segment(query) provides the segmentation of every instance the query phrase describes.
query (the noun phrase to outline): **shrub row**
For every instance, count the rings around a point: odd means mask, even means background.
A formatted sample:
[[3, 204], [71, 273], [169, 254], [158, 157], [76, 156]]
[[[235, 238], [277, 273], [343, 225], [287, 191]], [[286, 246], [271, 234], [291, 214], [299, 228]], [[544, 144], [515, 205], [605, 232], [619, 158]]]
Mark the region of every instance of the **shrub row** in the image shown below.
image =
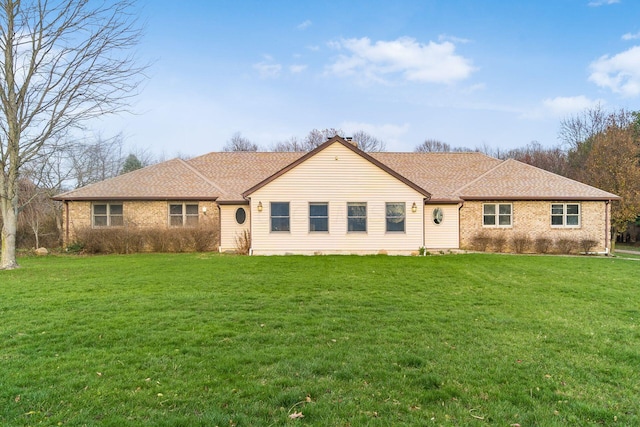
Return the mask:
[[[598, 240], [586, 238], [581, 240], [562, 238], [554, 241], [545, 237], [540, 237], [533, 239], [525, 234], [516, 234], [510, 240], [510, 248], [512, 252], [519, 253], [533, 252], [538, 253], [558, 253], [562, 254], [581, 253], [589, 253], [597, 246]], [[505, 236], [492, 236], [486, 233], [480, 233], [473, 237], [472, 242], [472, 249], [479, 251], [483, 251], [504, 252], [507, 244], [507, 240]]]
[[66, 247], [68, 251], [81, 252], [91, 254], [124, 254], [140, 252], [201, 252], [217, 250], [219, 233], [216, 227], [202, 227], [174, 228], [158, 228], [142, 229], [134, 227], [130, 227], [107, 229], [101, 229], [83, 228], [75, 232], [75, 241]]

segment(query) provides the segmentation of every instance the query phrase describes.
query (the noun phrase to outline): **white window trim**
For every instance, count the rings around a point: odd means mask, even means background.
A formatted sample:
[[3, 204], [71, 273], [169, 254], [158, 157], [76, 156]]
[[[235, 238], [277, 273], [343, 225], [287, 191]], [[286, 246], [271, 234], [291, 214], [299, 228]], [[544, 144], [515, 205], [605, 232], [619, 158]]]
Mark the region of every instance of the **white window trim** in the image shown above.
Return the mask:
[[[513, 217], [514, 213], [513, 208], [513, 203], [501, 203], [495, 202], [497, 203], [483, 203], [482, 206], [481, 218], [483, 228], [513, 228]], [[485, 225], [484, 221], [485, 213], [485, 205], [493, 205], [497, 208], [494, 215], [495, 217], [495, 224], [491, 225]], [[499, 207], [502, 205], [510, 205], [510, 215], [509, 213], [510, 223], [507, 225], [500, 225], [499, 222], [500, 213], [499, 212]]]
[[[406, 202], [385, 202], [385, 233], [396, 234], [406, 234], [407, 223], [406, 212]], [[389, 217], [387, 214], [387, 208], [389, 204], [395, 205], [395, 204], [404, 206], [402, 218], [403, 228], [402, 230], [388, 230], [388, 220], [391, 218], [401, 218], [399, 217]]]
[[[329, 202], [309, 202], [308, 205], [309, 212], [308, 219], [308, 233], [313, 234], [318, 233], [322, 233], [326, 234], [329, 233], [330, 228], [330, 224], [329, 217], [330, 219], [329, 210]], [[313, 218], [326, 218], [327, 220], [327, 230], [323, 231], [319, 231], [311, 230], [311, 219]], [[311, 216], [311, 205], [326, 205], [327, 209], [327, 213], [326, 217], [324, 216]]]
[[[578, 202], [566, 202], [562, 203], [551, 203], [549, 207], [549, 212], [550, 214], [549, 219], [551, 228], [581, 228], [581, 217], [582, 213], [581, 204]], [[569, 215], [567, 212], [567, 205], [574, 205], [578, 206], [578, 211], [577, 216], [578, 220], [578, 224], [574, 224], [570, 225], [567, 224], [567, 216]], [[563, 205], [562, 224], [560, 225], [553, 224], [552, 219], [555, 216], [561, 216], [557, 214], [553, 214], [553, 205]], [[577, 215], [571, 214], [572, 217]]]
[[[169, 202], [167, 206], [167, 211], [168, 215], [167, 219], [169, 227], [177, 228], [182, 227], [195, 227], [199, 222], [199, 212], [200, 206], [198, 202]], [[171, 225], [171, 217], [176, 217], [179, 215], [171, 215], [171, 205], [182, 205], [182, 225]], [[187, 211], [186, 206], [188, 205], [193, 205], [197, 206], [197, 215], [187, 215]], [[198, 219], [197, 223], [194, 225], [187, 225], [187, 217], [197, 217]]]
[[[91, 204], [91, 219], [92, 227], [96, 228], [119, 227], [124, 227], [124, 203], [120, 202], [95, 202]], [[106, 205], [106, 215], [100, 215], [102, 216], [106, 216], [107, 221], [107, 225], [95, 225], [95, 205]], [[122, 215], [115, 215], [111, 214], [111, 205], [118, 205], [122, 206]], [[111, 225], [113, 215], [114, 216], [122, 217], [123, 225]]]
[[[364, 234], [368, 233], [368, 215], [369, 217], [368, 202], [364, 202], [350, 201], [352, 202], [347, 202], [346, 206], [347, 228], [347, 234]], [[363, 218], [359, 216], [355, 216], [349, 217], [349, 204], [363, 204], [365, 207], [365, 217], [364, 215], [365, 223], [365, 230], [357, 230], [353, 231], [349, 230], [349, 219], [354, 218]]]
[[[274, 202], [270, 202], [269, 207], [269, 233], [275, 233], [279, 234], [284, 233], [291, 233], [291, 202], [287, 201], [278, 201]], [[274, 216], [272, 207], [274, 203], [281, 204], [288, 204], [288, 216]], [[273, 218], [288, 218], [288, 230], [273, 230]]]

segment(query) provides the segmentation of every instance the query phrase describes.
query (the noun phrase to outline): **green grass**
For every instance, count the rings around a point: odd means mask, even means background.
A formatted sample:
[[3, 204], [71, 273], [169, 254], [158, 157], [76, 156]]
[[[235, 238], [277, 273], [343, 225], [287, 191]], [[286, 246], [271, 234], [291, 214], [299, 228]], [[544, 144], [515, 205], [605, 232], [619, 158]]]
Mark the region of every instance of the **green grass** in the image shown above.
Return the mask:
[[[594, 257], [508, 256], [479, 254], [424, 257], [240, 257], [205, 254], [150, 254], [122, 256], [22, 258], [20, 270], [0, 272], [0, 425], [36, 425], [283, 426], [513, 425], [534, 426], [640, 425], [640, 266], [636, 260]], [[288, 416], [301, 412], [305, 418], [292, 419]]]

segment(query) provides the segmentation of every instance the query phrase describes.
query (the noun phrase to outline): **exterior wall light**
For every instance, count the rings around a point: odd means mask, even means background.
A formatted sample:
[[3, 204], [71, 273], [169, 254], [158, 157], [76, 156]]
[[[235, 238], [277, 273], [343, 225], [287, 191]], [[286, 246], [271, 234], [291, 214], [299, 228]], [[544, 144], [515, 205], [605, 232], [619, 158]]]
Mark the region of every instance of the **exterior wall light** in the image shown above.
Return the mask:
[[411, 209], [413, 213], [416, 213], [417, 211], [417, 206], [415, 202], [413, 202]]
[[263, 208], [262, 202], [260, 201], [257, 206], [257, 208], [258, 212], [262, 212]]
[[202, 208], [203, 215], [204, 213], [206, 216], [207, 211], [207, 208], [206, 206]]

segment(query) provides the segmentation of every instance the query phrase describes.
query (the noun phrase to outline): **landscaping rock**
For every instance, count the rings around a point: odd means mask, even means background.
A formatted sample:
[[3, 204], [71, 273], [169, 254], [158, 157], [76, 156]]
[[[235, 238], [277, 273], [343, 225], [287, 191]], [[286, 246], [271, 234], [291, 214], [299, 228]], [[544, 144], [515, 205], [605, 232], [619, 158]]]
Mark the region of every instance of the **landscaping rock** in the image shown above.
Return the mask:
[[35, 254], [39, 256], [44, 256], [49, 254], [47, 253], [49, 253], [47, 249], [43, 247], [41, 247], [35, 250]]

